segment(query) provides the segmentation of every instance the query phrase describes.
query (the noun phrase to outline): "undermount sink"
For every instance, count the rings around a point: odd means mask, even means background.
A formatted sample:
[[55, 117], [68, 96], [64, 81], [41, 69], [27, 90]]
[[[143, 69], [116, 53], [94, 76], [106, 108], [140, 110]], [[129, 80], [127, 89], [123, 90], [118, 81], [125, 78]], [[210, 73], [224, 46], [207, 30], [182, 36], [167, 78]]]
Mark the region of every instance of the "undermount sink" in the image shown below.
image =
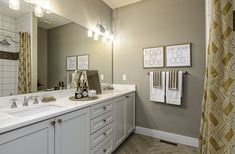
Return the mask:
[[27, 109], [23, 110], [13, 111], [8, 112], [8, 114], [10, 114], [14, 116], [22, 117], [31, 116], [37, 114], [43, 113], [48, 111], [52, 111], [57, 109], [61, 107], [60, 106], [52, 105], [45, 105], [47, 106], [43, 106]]

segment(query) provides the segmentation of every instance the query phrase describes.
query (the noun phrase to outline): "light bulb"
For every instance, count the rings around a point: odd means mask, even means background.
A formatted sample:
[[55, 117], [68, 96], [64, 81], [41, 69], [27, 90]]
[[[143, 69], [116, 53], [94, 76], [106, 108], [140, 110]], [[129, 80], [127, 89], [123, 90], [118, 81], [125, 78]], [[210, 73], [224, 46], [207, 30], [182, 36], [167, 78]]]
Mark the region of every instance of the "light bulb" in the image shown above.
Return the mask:
[[35, 16], [39, 17], [43, 17], [43, 9], [39, 6], [35, 6]]
[[19, 0], [9, 0], [9, 8], [13, 9], [14, 10], [19, 10]]
[[96, 42], [99, 38], [99, 34], [96, 32], [94, 36], [94, 40], [96, 40]]
[[29, 3], [34, 4], [34, 0], [23, 0], [27, 3]]
[[105, 35], [103, 38], [103, 43], [106, 43], [107, 39]]
[[110, 40], [113, 41], [114, 41], [114, 36], [112, 35], [110, 35]]
[[88, 37], [93, 37], [93, 31], [92, 30], [88, 30]]
[[49, 14], [52, 13], [51, 8], [50, 0], [46, 0], [44, 7], [45, 11], [45, 13]]

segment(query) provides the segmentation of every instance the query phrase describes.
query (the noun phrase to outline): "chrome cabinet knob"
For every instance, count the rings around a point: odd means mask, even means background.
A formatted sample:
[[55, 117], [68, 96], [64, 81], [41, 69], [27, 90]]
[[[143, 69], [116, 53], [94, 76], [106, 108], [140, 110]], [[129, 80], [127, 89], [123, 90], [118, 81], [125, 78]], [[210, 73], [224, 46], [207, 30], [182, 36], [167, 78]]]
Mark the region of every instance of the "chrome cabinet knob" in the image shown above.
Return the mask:
[[19, 100], [15, 98], [10, 100], [11, 102], [11, 107], [9, 108], [17, 108], [17, 105], [16, 100]]

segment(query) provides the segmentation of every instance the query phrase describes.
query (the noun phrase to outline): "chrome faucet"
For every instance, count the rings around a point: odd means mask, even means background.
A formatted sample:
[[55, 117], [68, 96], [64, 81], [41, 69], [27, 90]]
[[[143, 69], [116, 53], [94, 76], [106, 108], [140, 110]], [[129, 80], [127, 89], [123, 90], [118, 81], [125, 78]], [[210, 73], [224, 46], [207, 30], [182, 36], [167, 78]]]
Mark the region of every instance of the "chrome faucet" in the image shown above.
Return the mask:
[[29, 96], [28, 99], [25, 95], [24, 100], [22, 105], [24, 106], [28, 106], [29, 105], [28, 101], [29, 103], [29, 100], [33, 100], [33, 104], [38, 104], [39, 103], [38, 98], [38, 96]]
[[9, 108], [17, 108], [17, 105], [16, 100], [18, 99], [15, 98], [10, 100], [11, 104], [11, 107]]
[[22, 106], [28, 106], [29, 99], [30, 100], [32, 100], [32, 96], [29, 96], [28, 99], [25, 95], [24, 98], [24, 100]]
[[38, 96], [34, 96], [34, 100], [33, 104], [38, 104], [39, 103], [38, 98]]

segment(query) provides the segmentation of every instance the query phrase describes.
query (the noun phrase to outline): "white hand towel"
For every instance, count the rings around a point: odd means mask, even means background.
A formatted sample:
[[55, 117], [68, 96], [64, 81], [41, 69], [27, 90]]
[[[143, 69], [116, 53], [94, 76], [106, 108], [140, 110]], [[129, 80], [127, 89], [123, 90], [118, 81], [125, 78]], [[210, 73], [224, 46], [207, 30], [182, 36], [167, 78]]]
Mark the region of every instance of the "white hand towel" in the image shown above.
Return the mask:
[[150, 72], [150, 101], [159, 102], [160, 102], [164, 103], [165, 101], [165, 72], [161, 72], [161, 87], [158, 88], [154, 87], [153, 86], [153, 72]]
[[182, 71], [178, 71], [178, 89], [174, 90], [170, 90], [169, 87], [169, 72], [166, 72], [166, 103], [168, 104], [177, 105], [181, 105], [181, 99], [183, 96], [183, 73]]

